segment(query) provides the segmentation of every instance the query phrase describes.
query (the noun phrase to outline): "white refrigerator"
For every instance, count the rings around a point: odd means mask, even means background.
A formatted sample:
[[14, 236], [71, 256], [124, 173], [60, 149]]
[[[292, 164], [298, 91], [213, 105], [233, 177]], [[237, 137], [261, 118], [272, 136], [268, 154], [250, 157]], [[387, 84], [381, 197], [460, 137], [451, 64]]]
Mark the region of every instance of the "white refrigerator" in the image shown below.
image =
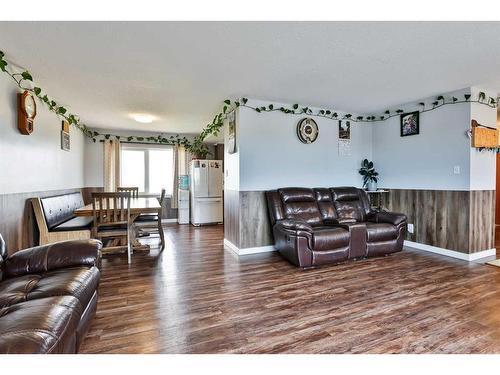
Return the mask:
[[223, 164], [221, 160], [192, 160], [190, 167], [190, 189], [191, 211], [191, 223], [196, 226], [204, 224], [215, 224], [223, 222]]

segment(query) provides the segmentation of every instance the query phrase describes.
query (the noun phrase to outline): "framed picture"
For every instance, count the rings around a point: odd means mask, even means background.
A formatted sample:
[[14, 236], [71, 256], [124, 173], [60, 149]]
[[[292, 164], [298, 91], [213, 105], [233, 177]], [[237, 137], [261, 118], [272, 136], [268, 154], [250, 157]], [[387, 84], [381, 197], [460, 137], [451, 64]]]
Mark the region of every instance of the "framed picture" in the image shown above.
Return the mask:
[[343, 139], [350, 140], [350, 121], [345, 121], [339, 120], [338, 127], [338, 137], [339, 139]]
[[236, 126], [235, 113], [234, 111], [228, 114], [228, 140], [227, 145], [228, 149], [228, 153], [231, 154], [235, 153], [236, 149]]
[[419, 111], [414, 111], [416, 112], [406, 113], [401, 115], [400, 120], [400, 131], [401, 137], [415, 135], [419, 134]]
[[69, 123], [65, 121], [62, 122], [61, 137], [61, 149], [66, 151], [70, 151], [70, 138], [69, 127]]

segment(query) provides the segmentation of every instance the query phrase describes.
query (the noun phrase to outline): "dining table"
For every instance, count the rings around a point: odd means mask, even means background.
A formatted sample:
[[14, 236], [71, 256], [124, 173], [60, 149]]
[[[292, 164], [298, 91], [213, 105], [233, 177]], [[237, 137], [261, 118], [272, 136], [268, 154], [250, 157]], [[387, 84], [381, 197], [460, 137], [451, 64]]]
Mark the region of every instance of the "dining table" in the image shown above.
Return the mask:
[[[142, 214], [153, 214], [158, 215], [159, 221], [158, 225], [161, 227], [161, 212], [162, 208], [157, 198], [155, 197], [139, 197], [130, 199], [130, 222], [133, 223]], [[149, 251], [151, 247], [147, 244], [142, 244], [137, 237], [135, 231], [131, 231], [132, 233], [131, 243], [134, 251]], [[93, 204], [88, 204], [79, 208], [74, 211], [75, 216], [93, 216]]]

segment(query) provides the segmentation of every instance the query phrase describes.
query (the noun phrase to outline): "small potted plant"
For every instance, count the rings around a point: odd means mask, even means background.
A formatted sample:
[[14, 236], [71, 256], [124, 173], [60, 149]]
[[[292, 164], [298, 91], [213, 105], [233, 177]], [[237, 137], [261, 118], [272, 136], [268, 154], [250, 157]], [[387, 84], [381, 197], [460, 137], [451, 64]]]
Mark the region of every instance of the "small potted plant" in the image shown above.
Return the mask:
[[360, 167], [359, 172], [363, 177], [363, 186], [369, 191], [377, 191], [378, 173], [374, 168], [374, 165], [372, 161], [368, 161], [368, 159], [364, 159], [361, 164], [361, 169]]

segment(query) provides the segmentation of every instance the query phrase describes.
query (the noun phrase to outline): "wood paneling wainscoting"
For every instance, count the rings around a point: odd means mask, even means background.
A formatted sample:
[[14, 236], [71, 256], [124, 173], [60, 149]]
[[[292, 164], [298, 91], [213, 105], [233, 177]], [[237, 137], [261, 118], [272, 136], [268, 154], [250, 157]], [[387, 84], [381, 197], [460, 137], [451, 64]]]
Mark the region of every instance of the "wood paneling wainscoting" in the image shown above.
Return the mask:
[[459, 191], [433, 190], [398, 189], [389, 189], [389, 194], [385, 197], [383, 206], [388, 210], [405, 213], [408, 217], [408, 222], [414, 224], [414, 233], [407, 233], [406, 239], [415, 242], [469, 254], [494, 248], [495, 190]]
[[[467, 254], [474, 253], [494, 248], [495, 190], [467, 191], [426, 190], [406, 189], [389, 189], [389, 193], [384, 199], [383, 204], [384, 208], [390, 211], [405, 213], [408, 217], [408, 222], [414, 224], [414, 233], [407, 233], [407, 240]], [[225, 190], [224, 221], [224, 237], [240, 249], [269, 246], [273, 244], [272, 233], [268, 217], [267, 208], [264, 191], [243, 191]]]
[[38, 229], [34, 215], [33, 209], [29, 199], [36, 197], [45, 197], [72, 193], [80, 191], [80, 188], [57, 190], [4, 194], [0, 195], [0, 231], [6, 242], [9, 254], [11, 254], [21, 249], [34, 246], [38, 243]]
[[273, 245], [273, 241], [270, 224], [267, 211], [267, 205], [264, 191], [243, 191], [225, 190], [224, 215], [224, 237], [237, 247], [241, 249], [269, 246]]

